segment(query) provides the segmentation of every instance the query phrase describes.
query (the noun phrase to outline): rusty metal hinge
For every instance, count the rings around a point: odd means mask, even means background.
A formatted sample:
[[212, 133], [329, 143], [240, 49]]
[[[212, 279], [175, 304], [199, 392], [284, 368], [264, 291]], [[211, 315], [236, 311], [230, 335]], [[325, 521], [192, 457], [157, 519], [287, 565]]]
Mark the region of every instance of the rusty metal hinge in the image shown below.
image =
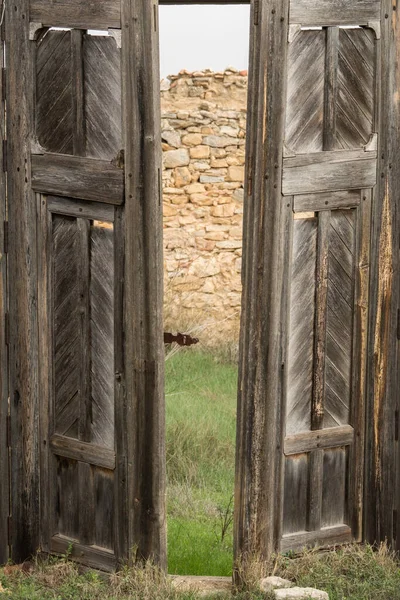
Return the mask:
[[11, 417], [9, 414], [7, 417], [6, 423], [7, 421], [7, 447], [10, 448], [11, 448]]
[[2, 97], [3, 103], [6, 99], [6, 89], [7, 83], [6, 68], [3, 67], [2, 70]]
[[259, 0], [254, 0], [254, 25], [256, 25], [256, 27], [259, 23], [260, 5], [260, 4]]
[[8, 254], [9, 248], [9, 232], [8, 221], [4, 221], [3, 224], [3, 252], [4, 254]]
[[399, 412], [397, 409], [395, 412], [394, 424], [395, 430], [395, 441], [399, 441]]

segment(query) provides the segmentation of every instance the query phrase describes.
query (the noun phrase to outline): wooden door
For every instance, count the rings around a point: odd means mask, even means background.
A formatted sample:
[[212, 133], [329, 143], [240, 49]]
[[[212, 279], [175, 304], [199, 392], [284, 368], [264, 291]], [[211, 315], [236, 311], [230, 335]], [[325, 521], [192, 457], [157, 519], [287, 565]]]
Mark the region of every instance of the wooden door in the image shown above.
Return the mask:
[[235, 542], [237, 560], [248, 554], [268, 557], [272, 552], [294, 550], [310, 545], [326, 545], [364, 538], [365, 455], [369, 461], [370, 444], [380, 442], [375, 428], [375, 442], [365, 438], [367, 411], [375, 410], [367, 403], [368, 370], [371, 366], [369, 328], [375, 326], [375, 280], [370, 277], [385, 175], [381, 170], [388, 159], [384, 153], [385, 127], [391, 127], [382, 118], [382, 99], [387, 97], [390, 70], [384, 50], [393, 42], [386, 27], [389, 16], [386, 3], [377, 1], [349, 2], [298, 0], [283, 1], [279, 8], [267, 0], [254, 3], [252, 13], [251, 85], [249, 103], [247, 206], [245, 217], [245, 260], [238, 423]]
[[[163, 567], [166, 561], [164, 492], [165, 480], [162, 320], [162, 238], [160, 190], [159, 98], [157, 4], [149, 2], [87, 2], [57, 3], [44, 0], [32, 0], [8, 14], [11, 47], [19, 42], [23, 50], [10, 58], [7, 112], [12, 126], [8, 171], [17, 175], [11, 180], [16, 205], [10, 217], [15, 235], [12, 270], [29, 284], [30, 292], [13, 315], [14, 354], [11, 381], [22, 400], [13, 407], [15, 458], [23, 457], [19, 479], [12, 482], [15, 511], [13, 557], [25, 558], [40, 545], [48, 552], [64, 553], [70, 548], [72, 557], [87, 565], [110, 571], [125, 561], [151, 557]], [[19, 372], [18, 377], [25, 389], [23, 397], [16, 382], [21, 358], [27, 354], [26, 339], [30, 346], [28, 358], [35, 376], [30, 388], [26, 383], [27, 370]], [[18, 491], [29, 486], [32, 499], [36, 513], [30, 516], [23, 501], [18, 502]], [[16, 439], [19, 425], [28, 435], [21, 440]], [[25, 165], [23, 179], [18, 176], [22, 159]], [[20, 314], [26, 327], [18, 333]], [[21, 106], [17, 91], [27, 100]], [[28, 453], [29, 469], [23, 464]], [[10, 289], [11, 300], [18, 290]]]

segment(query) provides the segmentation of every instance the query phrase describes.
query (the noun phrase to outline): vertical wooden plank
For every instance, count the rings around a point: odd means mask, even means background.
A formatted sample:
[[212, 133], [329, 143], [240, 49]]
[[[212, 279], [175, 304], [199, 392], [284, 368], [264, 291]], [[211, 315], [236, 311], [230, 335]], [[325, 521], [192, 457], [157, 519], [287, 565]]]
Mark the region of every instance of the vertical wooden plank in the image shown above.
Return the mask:
[[365, 445], [365, 418], [367, 371], [366, 373], [368, 345], [368, 318], [370, 274], [371, 215], [372, 190], [362, 190], [360, 207], [357, 212], [356, 231], [357, 246], [356, 251], [357, 263], [355, 289], [355, 305], [353, 341], [353, 364], [351, 402], [350, 411], [350, 423], [354, 428], [355, 436], [353, 445], [349, 448], [348, 499], [349, 512], [346, 516], [346, 522], [350, 524], [355, 540], [361, 542], [363, 533], [363, 505], [364, 483]]
[[84, 33], [82, 30], [74, 29], [71, 32], [71, 54], [72, 94], [72, 117], [73, 139], [73, 154], [79, 156], [85, 156], [86, 145], [85, 126], [84, 86], [83, 46], [83, 37]]
[[[9, 556], [7, 522], [10, 508], [9, 503], [9, 453], [7, 443], [8, 393], [8, 352], [6, 334], [7, 290], [7, 261], [3, 223], [7, 220], [6, 205], [6, 183], [4, 171], [0, 166], [0, 541], [0, 564], [5, 564]], [[4, 101], [5, 95], [4, 80], [2, 76], [0, 83], [0, 139], [3, 140], [5, 136], [5, 108]], [[1, 29], [0, 52], [0, 67], [3, 68], [4, 62], [4, 25]], [[0, 153], [0, 165], [4, 165], [3, 144], [1, 144]]]
[[80, 326], [80, 353], [81, 362], [79, 366], [80, 377], [79, 412], [79, 440], [91, 443], [92, 402], [91, 393], [91, 354], [90, 349], [91, 343], [90, 320], [90, 247], [89, 243], [90, 235], [90, 223], [88, 219], [77, 218], [77, 227], [79, 239], [79, 257], [78, 274]]
[[370, 332], [368, 370], [367, 446], [369, 450], [367, 458], [365, 508], [365, 536], [368, 541], [393, 541], [394, 510], [398, 500], [395, 496], [395, 413], [398, 406], [397, 338], [397, 312], [399, 305], [399, 286], [394, 274], [398, 272], [399, 221], [400, 175], [400, 165], [399, 161], [400, 143], [398, 132], [400, 125], [400, 110], [398, 92], [400, 81], [400, 12], [395, 0], [383, 0], [382, 5], [381, 74], [379, 129], [378, 176], [379, 182], [374, 195], [372, 240], [371, 291]]
[[250, 73], [256, 85], [251, 88], [256, 96], [253, 118], [257, 121], [257, 135], [248, 142], [247, 151], [252, 160], [252, 183], [247, 200], [251, 206], [247, 209], [245, 228], [244, 253], [244, 281], [242, 329], [245, 333], [241, 341], [240, 356], [241, 363], [238, 402], [238, 430], [235, 526], [235, 558], [255, 556], [259, 559], [265, 558], [278, 548], [276, 521], [281, 514], [280, 489], [283, 484], [281, 463], [282, 419], [282, 390], [286, 367], [282, 331], [285, 260], [285, 227], [284, 208], [286, 204], [281, 195], [281, 183], [285, 112], [288, 24], [288, 1], [277, 3], [270, 0], [262, 0], [252, 11], [252, 33], [254, 37]]
[[127, 413], [127, 396], [125, 392], [124, 360], [124, 284], [125, 250], [124, 210], [121, 206], [115, 209], [114, 233], [114, 299], [115, 303], [114, 314], [114, 358], [115, 380], [114, 392], [115, 404], [115, 440], [116, 462], [114, 490], [115, 501], [114, 505], [115, 517], [115, 551], [118, 565], [122, 567], [128, 557], [129, 547], [129, 537], [126, 533], [128, 509], [128, 470], [127, 466], [128, 460], [127, 435], [126, 419]]
[[12, 511], [13, 524], [12, 533], [12, 559], [16, 562], [21, 562], [36, 551], [39, 545], [39, 466], [38, 443], [38, 332], [37, 309], [37, 260], [36, 205], [31, 191], [30, 148], [33, 82], [32, 77], [31, 50], [29, 40], [29, 0], [22, 0], [17, 3], [5, 3], [7, 44], [6, 49], [8, 76], [7, 94], [8, 180], [10, 248], [9, 257], [10, 331], [10, 393], [12, 457], [11, 461]]
[[311, 412], [311, 426], [312, 430], [322, 429], [324, 417], [325, 375], [326, 341], [327, 331], [328, 274], [329, 266], [329, 236], [331, 211], [320, 211], [318, 219], [317, 256], [316, 277], [316, 300], [315, 323], [314, 354], [313, 385], [313, 390]]
[[326, 48], [325, 71], [325, 88], [324, 105], [323, 150], [334, 150], [336, 147], [336, 119], [338, 83], [338, 56], [339, 34], [339, 27], [328, 27], [326, 30]]
[[163, 384], [164, 359], [162, 317], [163, 292], [161, 170], [160, 117], [158, 35], [158, 4], [156, 0], [121, 0], [122, 41], [123, 127], [124, 132], [126, 200], [124, 218], [125, 257], [124, 280], [124, 373], [126, 389], [126, 419], [124, 425], [128, 430], [129, 549], [136, 548], [138, 558], [152, 557], [160, 566], [166, 567], [165, 499], [165, 410]]
[[50, 473], [54, 474], [54, 481], [56, 481], [54, 465], [54, 458], [50, 456], [49, 443], [50, 436], [54, 431], [53, 365], [53, 343], [51, 323], [53, 302], [52, 273], [53, 262], [52, 257], [52, 215], [47, 209], [47, 201], [44, 195], [36, 194], [37, 202], [38, 224], [40, 235], [38, 239], [38, 318], [41, 325], [39, 329], [39, 383], [41, 394], [41, 403], [39, 409], [40, 472], [41, 477], [40, 494], [40, 542], [43, 550], [48, 552], [50, 535], [54, 532], [54, 520], [55, 490], [49, 490]]

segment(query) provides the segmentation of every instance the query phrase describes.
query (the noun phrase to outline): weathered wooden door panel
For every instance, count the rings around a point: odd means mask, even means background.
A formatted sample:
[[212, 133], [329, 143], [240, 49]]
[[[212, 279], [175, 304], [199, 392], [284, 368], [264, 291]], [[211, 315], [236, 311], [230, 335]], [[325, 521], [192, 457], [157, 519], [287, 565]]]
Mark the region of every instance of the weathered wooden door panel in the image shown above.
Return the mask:
[[64, 154], [76, 154], [110, 161], [116, 158], [122, 147], [121, 116], [121, 58], [120, 54], [121, 32], [112, 29], [115, 37], [107, 36], [107, 32], [95, 35], [79, 30], [66, 31], [42, 30], [37, 41], [36, 56], [36, 134], [38, 142], [46, 152]]
[[[9, 172], [22, 174], [9, 178], [13, 201], [13, 275], [26, 292], [12, 318], [14, 341], [11, 383], [15, 394], [13, 440], [20, 457], [28, 456], [35, 468], [29, 471], [22, 462], [23, 477], [14, 478], [12, 494], [23, 497], [32, 481], [31, 504], [40, 497], [40, 522], [38, 508], [29, 516], [29, 505], [14, 503], [17, 519], [13, 541], [14, 556], [21, 561], [40, 546], [50, 552], [66, 552], [72, 543], [72, 557], [87, 565], [109, 570], [133, 558], [152, 558], [165, 567], [165, 461], [163, 435], [162, 254], [160, 184], [161, 165], [159, 97], [157, 3], [147, 1], [55, 2], [48, 0], [24, 0], [23, 5], [7, 12], [12, 42], [22, 48], [10, 61], [9, 131], [10, 137]], [[26, 360], [40, 379], [24, 384], [23, 404], [19, 405], [20, 367]], [[28, 449], [18, 440], [21, 430], [25, 431]], [[26, 338], [17, 339], [20, 321]], [[87, 30], [102, 29], [102, 35], [91, 35]], [[24, 101], [20, 113], [18, 93]], [[21, 251], [28, 263], [21, 265]]]
[[282, 1], [279, 11], [274, 3], [265, 0], [253, 7], [252, 22], [255, 48], [252, 58], [253, 97], [249, 106], [260, 122], [259, 130], [249, 129], [248, 143], [247, 192], [248, 209], [245, 214], [244, 294], [241, 351], [241, 378], [239, 390], [237, 470], [236, 556], [257, 555], [269, 556], [274, 551], [363, 539], [363, 524], [367, 375], [369, 332], [371, 247], [376, 194], [381, 179], [379, 147], [381, 132], [382, 25], [388, 17], [379, 1], [348, 2], [299, 0]]
[[42, 257], [47, 265], [42, 265], [43, 273], [48, 275], [41, 280], [41, 292], [47, 305], [47, 323], [43, 323], [43, 333], [40, 337], [40, 344], [47, 347], [48, 362], [42, 368], [50, 384], [41, 406], [42, 424], [47, 423], [47, 431], [42, 431], [47, 440], [42, 463], [42, 494], [47, 509], [43, 516], [43, 544], [48, 551], [63, 552], [71, 546], [73, 556], [83, 563], [108, 569], [115, 568], [118, 558], [115, 554], [115, 517], [121, 509], [115, 502], [119, 482], [115, 470], [119, 446], [115, 438], [115, 378], [114, 327], [115, 323], [114, 272], [114, 208], [108, 205], [40, 195]]
[[330, 544], [360, 538], [362, 529], [362, 499], [363, 447], [365, 415], [365, 373], [368, 303], [367, 299], [370, 239], [371, 195], [377, 180], [376, 77], [380, 29], [340, 28], [341, 18], [336, 26], [304, 30], [304, 25], [315, 25], [312, 12], [300, 25], [290, 27], [288, 62], [288, 84], [285, 141], [285, 156], [283, 160], [282, 194], [291, 198], [295, 210], [292, 235], [292, 269], [290, 279], [290, 310], [288, 336], [285, 426], [285, 467], [283, 517], [281, 549], [300, 548], [306, 544]]
[[354, 504], [362, 478], [362, 456], [354, 446], [364, 436], [365, 402], [362, 394], [356, 393], [361, 377], [365, 377], [367, 310], [364, 297], [368, 291], [368, 283], [371, 206], [369, 193], [359, 191], [352, 201], [359, 206], [351, 208], [351, 194], [346, 198], [350, 205], [344, 210], [310, 211], [314, 204], [314, 197], [308, 205], [302, 199], [302, 208], [307, 212], [295, 213], [293, 236], [287, 386], [286, 406], [285, 471], [282, 549], [299, 548], [308, 543], [328, 544], [357, 538], [361, 529], [361, 498]]

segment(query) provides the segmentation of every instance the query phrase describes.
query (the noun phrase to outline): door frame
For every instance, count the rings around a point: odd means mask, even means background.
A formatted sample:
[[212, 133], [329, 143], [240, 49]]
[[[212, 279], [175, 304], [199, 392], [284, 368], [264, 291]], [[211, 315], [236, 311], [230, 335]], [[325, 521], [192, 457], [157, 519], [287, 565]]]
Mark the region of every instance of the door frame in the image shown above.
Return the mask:
[[[285, 355], [287, 297], [282, 293], [287, 272], [288, 209], [280, 200], [281, 163], [283, 138], [282, 98], [285, 93], [285, 63], [289, 0], [252, 0], [251, 11], [250, 81], [245, 223], [246, 234], [238, 416], [235, 527], [235, 559], [247, 553], [267, 558], [278, 546], [282, 500], [282, 397], [284, 386], [282, 371]], [[114, 27], [123, 24], [122, 61], [125, 132], [126, 203], [119, 227], [123, 259], [117, 268], [125, 280], [117, 329], [126, 333], [120, 341], [116, 377], [117, 396], [126, 408], [127, 422], [132, 427], [140, 423], [135, 435], [129, 435], [117, 469], [125, 484], [122, 498], [129, 516], [128, 555], [135, 546], [140, 556], [153, 556], [161, 566], [166, 566], [165, 517], [165, 428], [162, 347], [162, 237], [149, 235], [150, 229], [161, 231], [161, 152], [156, 151], [159, 144], [159, 87], [156, 0], [122, 0], [120, 14], [117, 0], [106, 0], [101, 4], [112, 9]], [[13, 561], [20, 562], [38, 549], [40, 540], [39, 497], [40, 483], [38, 418], [39, 390], [38, 299], [38, 263], [36, 209], [31, 186], [30, 150], [32, 103], [32, 58], [29, 22], [55, 23], [60, 14], [42, 0], [19, 0], [18, 7], [6, 3], [7, 89], [7, 186], [9, 233], [9, 282], [8, 293], [10, 313], [9, 378], [11, 422], [11, 488], [13, 499], [11, 541]], [[400, 88], [400, 13], [394, 0], [382, 0], [382, 70], [386, 84], [381, 87], [381, 133], [372, 248], [372, 281], [367, 386], [368, 384], [364, 539], [371, 541], [396, 538], [394, 524], [400, 525], [399, 497], [395, 495], [399, 457], [398, 442], [399, 415], [398, 338], [399, 283], [394, 275], [399, 266], [400, 173], [399, 150], [400, 107], [395, 92]], [[243, 4], [247, 2], [201, 2], [160, 0], [160, 4]], [[90, 17], [85, 10], [83, 15], [67, 13], [71, 25], [82, 26], [78, 19]], [[251, 229], [254, 222], [267, 223], [273, 235]], [[3, 386], [1, 431], [4, 440], [4, 417], [7, 393]], [[0, 511], [0, 527], [5, 527], [6, 501]], [[101, 28], [102, 14], [88, 24]], [[136, 148], [132, 139], [139, 134], [140, 142]], [[150, 467], [152, 477], [144, 477]], [[151, 310], [144, 310], [144, 299]], [[5, 343], [0, 340], [3, 357]]]

